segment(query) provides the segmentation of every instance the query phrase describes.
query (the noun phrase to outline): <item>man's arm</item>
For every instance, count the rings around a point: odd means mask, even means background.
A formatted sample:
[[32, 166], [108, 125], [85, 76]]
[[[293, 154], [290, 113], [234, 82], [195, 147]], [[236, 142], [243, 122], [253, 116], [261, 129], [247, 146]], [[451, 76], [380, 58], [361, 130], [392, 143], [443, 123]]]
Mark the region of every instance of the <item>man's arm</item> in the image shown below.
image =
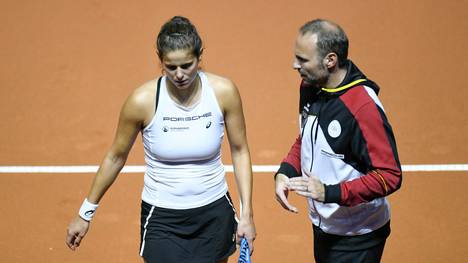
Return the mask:
[[398, 157], [394, 135], [391, 127], [383, 111], [374, 103], [369, 103], [355, 110], [351, 101], [344, 100], [356, 119], [356, 123], [355, 127], [356, 131], [351, 146], [351, 150], [354, 155], [359, 157], [361, 162], [369, 168], [365, 175], [353, 180], [333, 185], [325, 185], [325, 203], [336, 203], [346, 206], [352, 206], [386, 196], [392, 193], [400, 188], [402, 180], [402, 173], [400, 163]]
[[283, 160], [281, 164], [279, 169], [275, 175], [275, 179], [278, 174], [283, 174], [287, 176], [289, 178], [301, 176], [301, 162], [300, 158], [301, 146], [301, 138], [302, 137], [298, 136], [295, 141], [287, 155]]

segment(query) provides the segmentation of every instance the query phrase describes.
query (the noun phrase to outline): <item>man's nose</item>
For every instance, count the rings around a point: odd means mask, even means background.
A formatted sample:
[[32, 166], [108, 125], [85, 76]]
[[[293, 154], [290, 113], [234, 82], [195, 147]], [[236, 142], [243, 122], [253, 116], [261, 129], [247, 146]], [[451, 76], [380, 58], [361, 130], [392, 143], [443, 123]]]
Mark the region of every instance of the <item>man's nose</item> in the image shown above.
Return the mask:
[[293, 67], [293, 69], [298, 70], [301, 68], [300, 63], [299, 64], [297, 60], [294, 60], [292, 65]]

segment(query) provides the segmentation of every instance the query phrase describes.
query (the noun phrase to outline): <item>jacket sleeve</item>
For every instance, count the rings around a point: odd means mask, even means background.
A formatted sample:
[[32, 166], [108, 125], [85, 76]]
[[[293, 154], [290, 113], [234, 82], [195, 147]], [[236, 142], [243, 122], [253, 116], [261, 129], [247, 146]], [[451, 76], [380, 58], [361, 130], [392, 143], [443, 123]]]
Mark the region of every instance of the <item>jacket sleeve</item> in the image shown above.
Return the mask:
[[301, 176], [301, 162], [300, 158], [301, 148], [301, 138], [302, 137], [298, 136], [295, 141], [287, 155], [283, 160], [281, 164], [279, 169], [275, 175], [275, 179], [278, 173], [284, 174], [290, 178], [295, 177]]
[[392, 129], [382, 109], [374, 103], [370, 102], [357, 109], [350, 107], [355, 119], [355, 123], [352, 128], [354, 135], [351, 144], [351, 154], [357, 158], [359, 165], [364, 172], [362, 176], [356, 179], [338, 184], [325, 186], [325, 203], [337, 203], [344, 206], [352, 206], [371, 201], [375, 199], [389, 195], [400, 188], [402, 181], [402, 175], [401, 166], [398, 157], [395, 140]]

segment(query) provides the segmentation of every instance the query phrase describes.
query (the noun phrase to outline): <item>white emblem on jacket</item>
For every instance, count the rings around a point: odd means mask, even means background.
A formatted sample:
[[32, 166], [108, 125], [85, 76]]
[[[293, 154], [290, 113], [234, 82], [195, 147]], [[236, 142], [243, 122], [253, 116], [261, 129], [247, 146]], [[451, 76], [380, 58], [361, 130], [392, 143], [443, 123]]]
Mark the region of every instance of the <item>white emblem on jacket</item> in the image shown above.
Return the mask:
[[341, 132], [341, 127], [340, 123], [336, 120], [334, 120], [330, 122], [328, 126], [328, 131], [329, 135], [333, 138], [336, 138], [340, 136]]

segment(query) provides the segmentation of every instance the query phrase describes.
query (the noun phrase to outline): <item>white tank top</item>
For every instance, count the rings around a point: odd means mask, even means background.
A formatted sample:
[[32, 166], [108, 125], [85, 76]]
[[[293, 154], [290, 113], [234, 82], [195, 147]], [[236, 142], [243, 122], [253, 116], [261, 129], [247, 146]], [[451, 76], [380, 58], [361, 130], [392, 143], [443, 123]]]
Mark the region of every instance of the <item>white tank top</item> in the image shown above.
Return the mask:
[[204, 72], [198, 72], [201, 82], [201, 96], [199, 102], [189, 108], [183, 107], [171, 99], [168, 93], [165, 76], [161, 79], [159, 101], [155, 115], [149, 124], [143, 129], [142, 134], [146, 163], [147, 167], [144, 178], [144, 185], [142, 193], [142, 200], [152, 205], [165, 208], [178, 209], [188, 209], [206, 205], [222, 197], [227, 191], [224, 167], [221, 161], [221, 146], [224, 135], [224, 119], [213, 90]]

